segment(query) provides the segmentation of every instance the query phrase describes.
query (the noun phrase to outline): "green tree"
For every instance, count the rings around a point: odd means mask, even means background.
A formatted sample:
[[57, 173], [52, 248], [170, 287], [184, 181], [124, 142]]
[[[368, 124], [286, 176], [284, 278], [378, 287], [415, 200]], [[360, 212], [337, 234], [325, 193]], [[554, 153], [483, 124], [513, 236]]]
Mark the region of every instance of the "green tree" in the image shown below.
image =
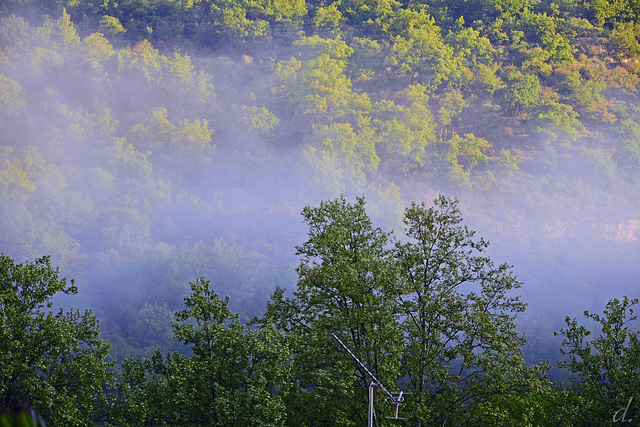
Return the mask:
[[324, 39], [317, 36], [303, 38], [294, 44], [297, 55], [289, 60], [279, 62], [276, 67], [276, 74], [282, 83], [274, 89], [290, 106], [288, 114], [301, 115], [309, 115], [313, 123], [327, 123], [345, 116], [350, 117], [369, 107], [369, 100], [367, 95], [354, 93], [351, 89], [353, 83], [345, 73], [353, 49], [340, 39]]
[[439, 142], [436, 147], [439, 159], [448, 170], [449, 178], [454, 182], [460, 185], [470, 185], [471, 170], [479, 164], [487, 163], [489, 159], [485, 153], [489, 150], [490, 145], [486, 140], [476, 137], [472, 134], [466, 134], [461, 137], [457, 134], [452, 136], [449, 140]]
[[23, 89], [19, 83], [1, 74], [0, 75], [0, 116], [13, 117], [18, 115], [24, 108], [26, 103], [22, 97]]
[[540, 368], [530, 369], [525, 367], [521, 348], [525, 340], [515, 329], [515, 316], [524, 311], [525, 305], [518, 297], [507, 294], [521, 286], [505, 263], [497, 266], [484, 254], [488, 245], [484, 239], [474, 239], [475, 232], [465, 227], [456, 201], [440, 196], [431, 209], [414, 203], [405, 213], [406, 234], [409, 242], [396, 244], [395, 256], [400, 267], [399, 313], [404, 344], [402, 355], [402, 376], [408, 378], [408, 391], [412, 392], [416, 425], [522, 425], [525, 415], [526, 401], [523, 397], [539, 384], [536, 375], [542, 373]]
[[[299, 390], [289, 407], [293, 425], [358, 425], [366, 420], [367, 390], [371, 377], [334, 346], [330, 334], [335, 333], [389, 390], [402, 389], [413, 393], [403, 410], [418, 425], [522, 425], [532, 420], [536, 410], [529, 407], [530, 400], [545, 386], [543, 367], [525, 368], [521, 347], [525, 338], [515, 330], [515, 316], [526, 308], [518, 297], [506, 295], [520, 286], [506, 264], [495, 266], [484, 253], [488, 244], [464, 226], [455, 201], [440, 197], [431, 210], [416, 204], [406, 210], [407, 243], [393, 242], [389, 233], [373, 227], [361, 198], [352, 206], [343, 197], [302, 210], [309, 228], [309, 240], [297, 249], [302, 258], [298, 268], [299, 282], [292, 298], [286, 298], [282, 290], [275, 292], [267, 311], [296, 342], [294, 364]], [[385, 406], [381, 398], [376, 402], [377, 424], [382, 426]]]
[[52, 425], [95, 425], [106, 417], [106, 404], [105, 390], [111, 382], [111, 376], [106, 371], [110, 365], [105, 361], [109, 348], [107, 343], [99, 339], [98, 320], [89, 312], [75, 310], [52, 312], [51, 298], [58, 293], [77, 294], [76, 284], [59, 278], [59, 271], [52, 268], [48, 257], [39, 258], [33, 262], [17, 264], [3, 253], [0, 257], [0, 361], [0, 407], [11, 408], [19, 402], [27, 402]]
[[476, 68], [478, 64], [490, 64], [495, 56], [497, 55], [498, 51], [492, 47], [489, 39], [480, 35], [478, 31], [472, 28], [464, 27], [464, 19], [460, 18], [460, 29], [456, 31], [450, 31], [447, 35], [444, 40], [448, 45], [454, 48], [456, 55], [460, 56], [462, 64], [469, 68]]
[[640, 171], [640, 124], [630, 119], [622, 123], [622, 137], [618, 144], [617, 152], [613, 155], [620, 169], [633, 173]]
[[510, 69], [503, 78], [507, 86], [500, 90], [503, 101], [503, 105], [507, 108], [512, 110], [523, 111], [529, 110], [535, 107], [540, 95], [540, 81], [535, 75], [521, 72], [516, 69]]
[[250, 132], [264, 137], [272, 134], [275, 128], [277, 128], [280, 123], [280, 119], [265, 107], [260, 107], [254, 106], [250, 107], [246, 106], [242, 106], [243, 118], [243, 122], [248, 127]]
[[[356, 133], [350, 123], [336, 123], [329, 126], [323, 126], [304, 140], [309, 146], [307, 151], [311, 166], [316, 168], [320, 165], [310, 160], [314, 158], [334, 158], [338, 170], [334, 171], [344, 176], [343, 183], [352, 184], [346, 186], [350, 188], [361, 186], [366, 182], [366, 176], [376, 172], [380, 160], [375, 149], [373, 131], [368, 125], [368, 120], [361, 120], [360, 127]], [[322, 174], [322, 169], [315, 172]]]
[[616, 23], [628, 21], [637, 21], [638, 13], [638, 4], [636, 0], [593, 0], [589, 2], [585, 2], [585, 6], [589, 20], [597, 27], [610, 26], [614, 26]]
[[616, 50], [621, 57], [630, 56], [635, 59], [640, 55], [640, 23], [636, 22], [628, 22], [617, 25], [609, 34], [608, 44]]
[[44, 427], [47, 425], [42, 418], [38, 416], [35, 412], [25, 404], [21, 404], [16, 407], [14, 407], [11, 414], [0, 412], [0, 427]]
[[92, 33], [92, 34], [84, 38], [82, 46], [83, 50], [83, 58], [86, 62], [90, 63], [93, 68], [97, 68], [111, 58], [115, 53], [110, 43], [104, 37], [102, 33]]
[[339, 35], [341, 31], [341, 27], [344, 23], [345, 20], [335, 3], [325, 7], [316, 8], [315, 15], [312, 20], [314, 24], [317, 33], [322, 36], [334, 36]]
[[[573, 394], [573, 405], [580, 410], [571, 412], [578, 415], [573, 419], [573, 426], [601, 425], [606, 426], [620, 425], [623, 417], [628, 421], [638, 418], [640, 397], [640, 332], [630, 327], [630, 323], [637, 319], [632, 308], [639, 301], [624, 296], [622, 300], [613, 299], [608, 302], [602, 315], [585, 311], [583, 316], [596, 322], [598, 330], [593, 330], [579, 324], [575, 318], [565, 317], [567, 327], [554, 334], [563, 336], [561, 352], [567, 357], [558, 363], [560, 367], [567, 368], [574, 375], [572, 383], [569, 387]], [[587, 338], [592, 334], [596, 335], [591, 339]]]
[[247, 10], [247, 13], [251, 16], [255, 16], [273, 22], [299, 18], [303, 16], [308, 12], [304, 0], [244, 0], [243, 3]]
[[[237, 315], [231, 314], [227, 307], [230, 298], [220, 299], [208, 281], [201, 278], [191, 284], [191, 294], [185, 298], [186, 309], [177, 313], [173, 326], [176, 339], [189, 348], [189, 355], [173, 352], [165, 356], [158, 350], [150, 360], [142, 362], [129, 361], [126, 365], [124, 396], [129, 399], [127, 416], [135, 415], [142, 422], [174, 426], [197, 425], [238, 426], [283, 426], [287, 415], [283, 400], [289, 390], [289, 349], [286, 339], [266, 321], [258, 328], [241, 323]], [[151, 381], [143, 381], [144, 367], [151, 376]]]
[[[222, 1], [211, 1], [203, 2], [206, 10], [200, 25], [196, 29], [196, 36], [200, 43], [222, 49], [245, 47], [258, 43], [268, 37], [270, 33], [269, 22], [263, 18], [275, 19], [279, 13], [281, 18], [283, 13], [294, 13], [298, 9], [299, 1], [290, 2], [287, 6], [286, 2], [245, 2], [234, 0], [224, 0]], [[258, 19], [252, 19], [251, 12], [255, 11]]]
[[75, 48], [79, 47], [81, 42], [74, 25], [69, 14], [63, 9], [61, 17], [55, 21], [51, 21], [48, 17], [41, 30], [43, 34], [47, 34], [51, 37], [51, 41], [60, 47]]
[[379, 140], [377, 144], [379, 153], [383, 160], [381, 165], [394, 174], [398, 171], [407, 172], [423, 166], [428, 162], [427, 155], [427, 148], [436, 143], [436, 126], [434, 118], [429, 108], [429, 98], [426, 85], [415, 84], [408, 87], [396, 96], [402, 102], [397, 104], [388, 100], [383, 100], [375, 103], [373, 109], [374, 117], [373, 122], [376, 127]]
[[571, 100], [580, 110], [593, 111], [598, 102], [603, 99], [601, 92], [603, 88], [601, 84], [591, 79], [586, 80], [581, 78], [580, 72], [574, 71], [566, 75], [566, 85], [569, 89], [571, 93]]
[[503, 86], [503, 82], [500, 79], [496, 74], [501, 65], [496, 63], [494, 63], [487, 65], [480, 63], [477, 66], [476, 75], [475, 77], [480, 87], [485, 91], [492, 95], [501, 87]]
[[420, 83], [428, 84], [432, 90], [450, 80], [456, 83], [460, 83], [469, 80], [471, 76], [469, 70], [462, 66], [460, 57], [454, 56], [454, 49], [445, 43], [441, 36], [441, 29], [435, 24], [435, 20], [422, 10], [418, 12], [401, 9], [389, 21], [382, 24], [382, 28], [390, 34], [389, 52], [384, 61], [400, 76], [406, 76]]
[[[323, 202], [317, 207], [306, 207], [302, 213], [309, 230], [309, 239], [296, 249], [301, 258], [298, 268], [299, 282], [293, 298], [286, 298], [281, 290], [275, 293], [269, 305], [268, 313], [278, 319], [281, 327], [295, 337], [294, 362], [298, 393], [289, 403], [290, 425], [335, 425], [346, 426], [363, 425], [367, 419], [367, 391], [371, 379], [363, 369], [355, 364], [330, 335], [334, 332], [355, 354], [383, 384], [394, 384], [398, 376], [400, 335], [395, 316], [396, 299], [395, 294], [396, 279], [388, 243], [388, 234], [373, 226], [365, 211], [365, 199], [359, 198], [353, 206], [342, 197], [331, 201]], [[376, 404], [378, 425], [381, 419], [379, 410], [385, 405], [381, 397]]]
[[100, 20], [100, 29], [104, 31], [104, 32], [113, 36], [118, 34], [125, 33], [126, 29], [122, 25], [118, 18], [112, 16], [104, 15]]

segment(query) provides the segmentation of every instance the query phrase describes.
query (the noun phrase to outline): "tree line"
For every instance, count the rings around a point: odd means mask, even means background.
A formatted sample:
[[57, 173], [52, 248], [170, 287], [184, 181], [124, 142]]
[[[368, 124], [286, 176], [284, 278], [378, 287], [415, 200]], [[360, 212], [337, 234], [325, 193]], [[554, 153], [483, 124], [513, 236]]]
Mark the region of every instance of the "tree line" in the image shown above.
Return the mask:
[[[515, 330], [515, 319], [527, 306], [516, 293], [521, 286], [508, 264], [496, 264], [485, 254], [488, 244], [465, 225], [456, 200], [440, 196], [431, 207], [415, 203], [404, 211], [405, 232], [401, 239], [372, 225], [363, 197], [351, 203], [342, 197], [305, 208], [302, 214], [308, 229], [308, 239], [295, 249], [299, 258], [297, 287], [292, 293], [279, 288], [272, 294], [263, 315], [244, 323], [228, 309], [229, 297], [220, 298], [209, 280], [202, 278], [190, 284], [191, 292], [171, 323], [175, 340], [184, 346], [180, 351], [157, 351], [148, 358], [127, 358], [116, 372], [106, 358], [109, 344], [99, 337], [99, 321], [90, 311], [51, 309], [54, 294], [79, 292], [74, 282], [62, 278], [47, 256], [20, 265], [5, 255], [0, 256], [0, 338], [0, 392], [4, 409], [25, 401], [50, 425], [267, 425], [280, 426], [363, 425], [367, 418], [369, 371], [390, 390], [408, 392], [399, 410], [409, 425], [493, 425], [570, 426], [612, 425], [637, 417], [640, 379], [638, 330], [631, 324], [638, 299], [611, 299], [601, 314], [584, 312], [587, 324], [567, 316], [566, 327], [559, 331], [565, 358], [559, 362], [574, 378], [566, 384], [553, 384], [546, 376], [550, 362], [532, 366], [524, 364], [522, 349], [526, 337]], [[393, 425], [384, 418], [393, 414], [382, 393], [375, 394], [375, 425]], [[335, 333], [364, 365], [357, 365], [334, 339]]]

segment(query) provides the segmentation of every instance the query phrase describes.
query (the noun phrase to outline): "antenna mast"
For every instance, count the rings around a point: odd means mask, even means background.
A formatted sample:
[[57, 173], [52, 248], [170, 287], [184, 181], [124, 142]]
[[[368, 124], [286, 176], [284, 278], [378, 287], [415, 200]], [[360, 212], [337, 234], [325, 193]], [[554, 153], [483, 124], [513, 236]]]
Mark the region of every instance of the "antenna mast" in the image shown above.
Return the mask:
[[373, 399], [373, 393], [374, 387], [380, 388], [387, 396], [386, 401], [396, 407], [395, 413], [395, 417], [387, 417], [387, 418], [399, 420], [407, 420], [407, 418], [398, 418], [398, 412], [399, 406], [402, 401], [404, 401], [403, 392], [395, 393], [399, 396], [395, 396], [387, 390], [384, 386], [354, 354], [350, 350], [336, 335], [335, 333], [332, 333], [333, 338], [339, 343], [356, 362], [373, 380], [369, 386], [369, 399], [368, 422], [368, 427], [373, 427], [374, 412]]

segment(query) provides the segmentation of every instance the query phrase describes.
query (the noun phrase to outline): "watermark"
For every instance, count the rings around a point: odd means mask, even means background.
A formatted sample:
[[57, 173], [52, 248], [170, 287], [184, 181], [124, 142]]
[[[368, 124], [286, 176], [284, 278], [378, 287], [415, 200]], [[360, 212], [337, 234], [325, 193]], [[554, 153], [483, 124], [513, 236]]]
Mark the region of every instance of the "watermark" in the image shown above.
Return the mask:
[[[626, 407], [620, 409], [615, 412], [613, 416], [613, 421], [614, 423], [619, 422], [630, 422], [633, 420], [631, 419], [625, 419], [626, 416], [633, 397], [631, 397], [628, 402], [626, 406]], [[621, 417], [619, 416], [620, 412], [622, 412], [622, 413]]]

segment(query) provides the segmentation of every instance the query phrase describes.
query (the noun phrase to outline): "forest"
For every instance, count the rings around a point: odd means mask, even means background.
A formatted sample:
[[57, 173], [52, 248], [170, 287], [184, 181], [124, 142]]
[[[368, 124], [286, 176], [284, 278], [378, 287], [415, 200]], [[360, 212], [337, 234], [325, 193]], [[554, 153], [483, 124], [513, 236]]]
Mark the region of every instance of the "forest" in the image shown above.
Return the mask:
[[[400, 409], [408, 425], [601, 425], [619, 425], [638, 417], [640, 352], [632, 307], [636, 304], [640, 249], [640, 4], [633, 0], [465, 0], [121, 0], [0, 0], [0, 311], [0, 411], [24, 399], [51, 425], [365, 425], [368, 377], [330, 336], [335, 332], [390, 390], [411, 392]], [[376, 390], [377, 425], [403, 424], [385, 419], [393, 411]], [[442, 266], [428, 263], [442, 253], [420, 252], [420, 240], [447, 251]], [[419, 275], [421, 261], [435, 276]]]

